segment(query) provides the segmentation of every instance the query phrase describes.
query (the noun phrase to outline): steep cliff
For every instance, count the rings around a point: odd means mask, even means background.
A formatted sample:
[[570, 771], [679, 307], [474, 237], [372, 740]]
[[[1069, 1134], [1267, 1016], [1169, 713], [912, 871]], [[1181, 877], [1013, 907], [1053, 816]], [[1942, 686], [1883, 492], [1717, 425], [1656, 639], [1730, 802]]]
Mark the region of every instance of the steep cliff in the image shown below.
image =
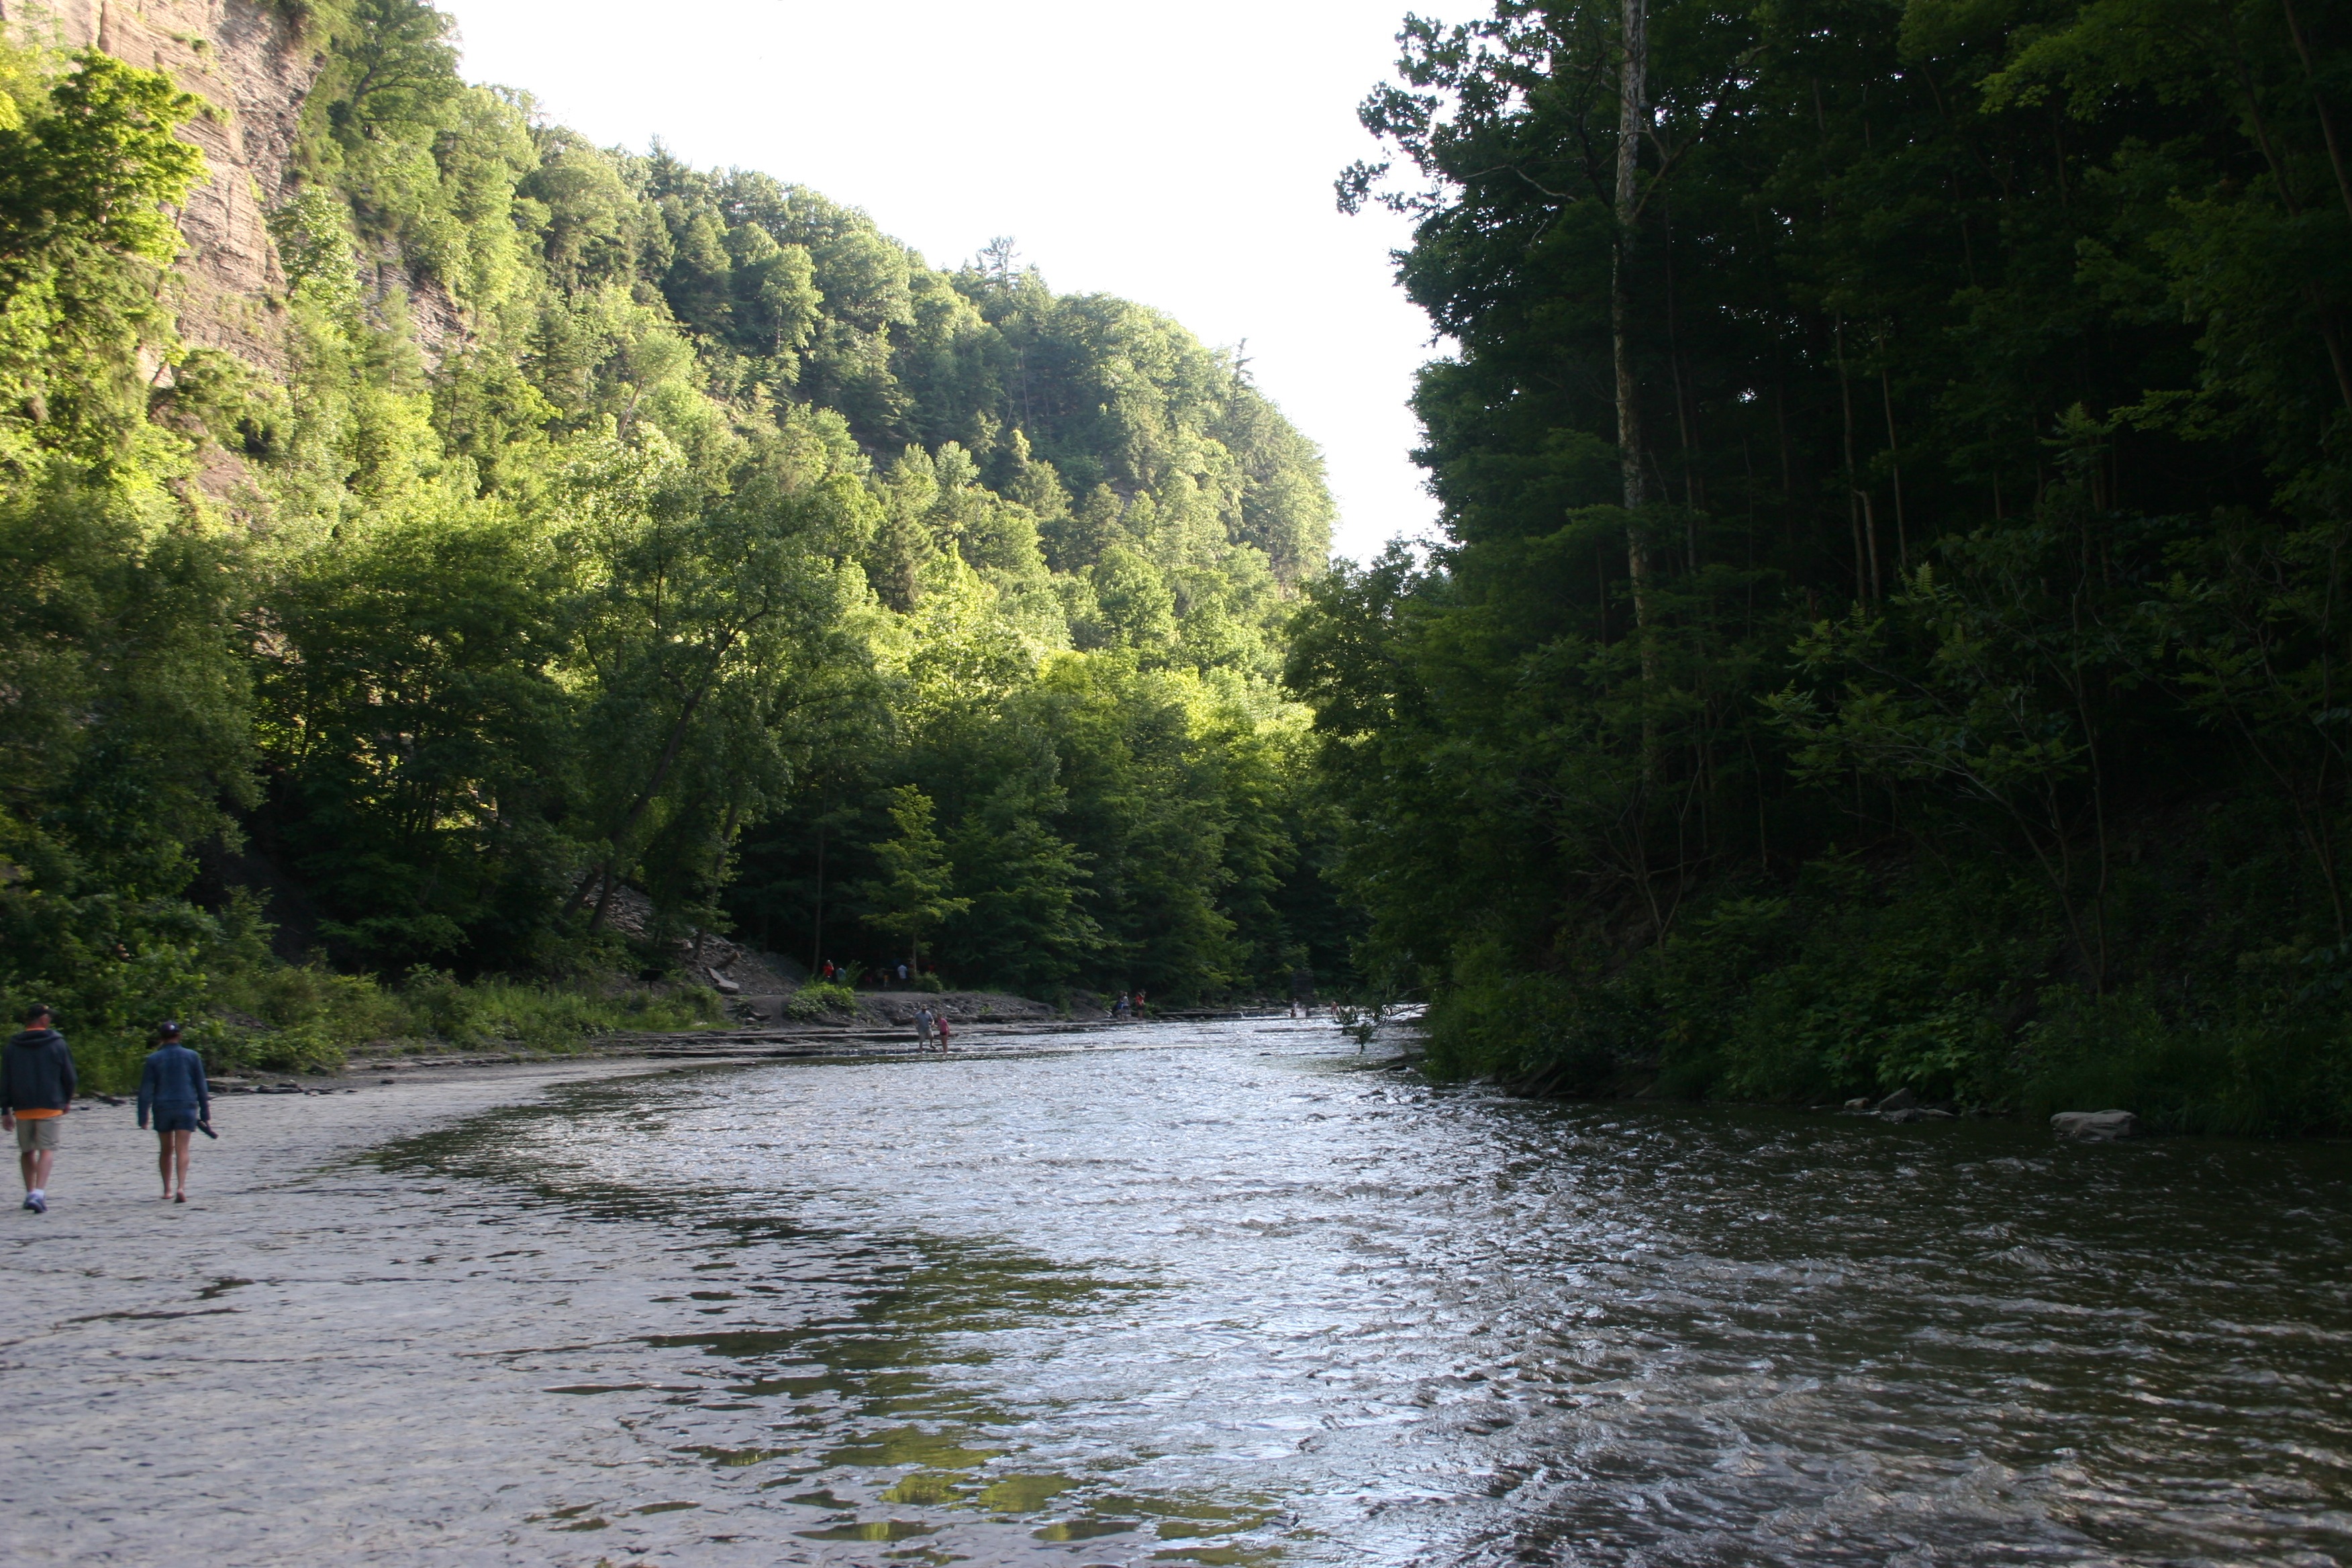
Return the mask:
[[274, 372], [286, 365], [280, 301], [287, 283], [265, 217], [284, 187], [295, 148], [302, 106], [320, 63], [284, 11], [259, 0], [58, 0], [47, 5], [0, 0], [0, 16], [15, 37], [73, 47], [94, 47], [133, 65], [163, 72], [212, 106], [183, 132], [205, 154], [209, 173], [177, 217], [187, 246], [178, 267], [180, 331], [188, 343], [227, 350]]

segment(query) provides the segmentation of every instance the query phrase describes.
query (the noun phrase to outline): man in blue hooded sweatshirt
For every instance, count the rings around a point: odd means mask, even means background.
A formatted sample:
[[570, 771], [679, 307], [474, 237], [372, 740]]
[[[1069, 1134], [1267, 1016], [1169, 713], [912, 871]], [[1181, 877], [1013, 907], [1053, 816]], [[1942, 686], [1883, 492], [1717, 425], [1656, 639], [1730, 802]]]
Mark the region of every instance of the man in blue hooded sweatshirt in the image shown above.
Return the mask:
[[14, 1131], [18, 1145], [20, 1168], [26, 1194], [23, 1207], [37, 1214], [47, 1213], [46, 1190], [59, 1142], [59, 1123], [69, 1110], [78, 1083], [66, 1038], [51, 1026], [51, 1010], [37, 1004], [23, 1014], [25, 1027], [0, 1047], [0, 1132]]
[[[159, 1047], [145, 1058], [138, 1095], [138, 1126], [147, 1128], [151, 1113], [159, 1140], [158, 1165], [166, 1201], [186, 1202], [185, 1190], [194, 1131], [209, 1121], [208, 1087], [200, 1057], [182, 1042], [181, 1026], [168, 1021], [159, 1029]], [[176, 1198], [173, 1184], [175, 1165], [177, 1176]]]

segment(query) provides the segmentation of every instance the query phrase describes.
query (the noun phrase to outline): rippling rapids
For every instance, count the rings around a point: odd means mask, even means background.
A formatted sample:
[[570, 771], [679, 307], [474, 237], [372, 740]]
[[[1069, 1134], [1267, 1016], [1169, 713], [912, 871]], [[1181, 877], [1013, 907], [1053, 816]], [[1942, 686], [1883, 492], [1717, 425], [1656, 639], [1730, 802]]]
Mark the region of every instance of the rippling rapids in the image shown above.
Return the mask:
[[392, 1168], [445, 1180], [451, 1202], [559, 1213], [623, 1272], [640, 1253], [678, 1274], [655, 1333], [561, 1363], [583, 1427], [621, 1424], [652, 1462], [541, 1520], [552, 1531], [709, 1503], [713, 1542], [760, 1538], [771, 1561], [1299, 1563], [2336, 1563], [2352, 1545], [2352, 1163], [2342, 1149], [2170, 1141], [2074, 1148], [2011, 1124], [1885, 1125], [1819, 1114], [1516, 1102], [1485, 1091], [1433, 1089], [1315, 1026], [1252, 1021], [1107, 1031], [1104, 1050], [705, 1070], [582, 1086], [394, 1147]]

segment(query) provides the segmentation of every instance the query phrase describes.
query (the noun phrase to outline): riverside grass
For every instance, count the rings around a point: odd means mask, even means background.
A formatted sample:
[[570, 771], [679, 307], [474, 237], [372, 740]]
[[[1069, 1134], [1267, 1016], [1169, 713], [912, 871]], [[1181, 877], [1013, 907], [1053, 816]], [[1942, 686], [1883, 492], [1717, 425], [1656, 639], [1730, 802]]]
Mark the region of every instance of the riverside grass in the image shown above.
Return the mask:
[[[222, 1012], [188, 1025], [186, 1043], [199, 1050], [212, 1072], [323, 1073], [336, 1071], [357, 1051], [469, 1050], [508, 1047], [550, 1056], [580, 1049], [600, 1037], [635, 1031], [661, 1032], [718, 1026], [729, 1022], [720, 995], [707, 987], [662, 985], [598, 987], [488, 977], [464, 984], [446, 973], [422, 969], [396, 985], [309, 965], [281, 965], [226, 980], [215, 993]], [[90, 1089], [119, 1093], [133, 1090], [150, 1041], [140, 1034], [102, 1030], [70, 1035], [78, 1066]]]

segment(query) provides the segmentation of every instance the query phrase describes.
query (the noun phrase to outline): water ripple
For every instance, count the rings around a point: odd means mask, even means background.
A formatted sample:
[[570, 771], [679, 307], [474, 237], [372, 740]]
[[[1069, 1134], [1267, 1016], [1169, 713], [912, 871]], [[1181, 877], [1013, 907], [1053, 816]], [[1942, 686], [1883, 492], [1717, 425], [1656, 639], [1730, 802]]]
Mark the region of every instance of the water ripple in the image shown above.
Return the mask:
[[1481, 1091], [1437, 1091], [1332, 1046], [1328, 1031], [1241, 1026], [1121, 1031], [1129, 1049], [990, 1059], [707, 1071], [581, 1089], [403, 1147], [394, 1163], [493, 1178], [541, 1204], [611, 1224], [623, 1253], [649, 1227], [708, 1256], [711, 1288], [688, 1293], [708, 1328], [646, 1342], [699, 1356], [700, 1380], [662, 1396], [621, 1377], [578, 1391], [621, 1402], [669, 1455], [840, 1510], [802, 1539], [907, 1542], [908, 1560], [1502, 1564], [2336, 1563], [2352, 1502], [2351, 1167], [2343, 1150], [2188, 1142], [2059, 1148], [2031, 1129], [1964, 1123], [1901, 1128], [1792, 1113], [1522, 1104]]

